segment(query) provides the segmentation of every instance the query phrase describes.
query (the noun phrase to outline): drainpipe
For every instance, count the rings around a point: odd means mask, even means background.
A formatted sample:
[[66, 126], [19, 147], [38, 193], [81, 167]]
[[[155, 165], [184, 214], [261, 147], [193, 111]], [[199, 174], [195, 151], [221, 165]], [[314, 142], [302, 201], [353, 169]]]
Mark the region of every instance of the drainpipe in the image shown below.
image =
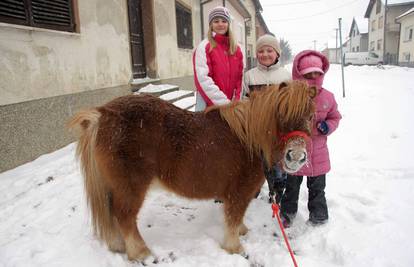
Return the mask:
[[[248, 26], [248, 22], [251, 21], [251, 18], [248, 18], [244, 20], [245, 32], [244, 38], [245, 40], [245, 52], [246, 60], [248, 59], [248, 55], [247, 52], [248, 48], [247, 39], [247, 35], [246, 30]], [[246, 67], [245, 65], [246, 69], [248, 67], [252, 67], [251, 64], [247, 64], [247, 61], [246, 63]], [[250, 27], [250, 32], [251, 34], [252, 30]], [[252, 52], [253, 54], [253, 51]]]
[[384, 64], [388, 64], [388, 58], [386, 63], [385, 61], [386, 51], [386, 35], [387, 19], [387, 4], [388, 0], [385, 0], [385, 5], [384, 20], [384, 24], [383, 31], [384, 29], [383, 42], [384, 42], [383, 47], [383, 62]]
[[398, 25], [399, 23], [399, 36], [397, 46], [397, 65], [401, 65], [398, 63], [400, 63], [399, 59], [400, 45], [400, 40], [402, 35], [401, 30], [401, 22], [395, 21]]
[[207, 3], [212, 2], [212, 0], [207, 0], [205, 1], [200, 1], [200, 10], [201, 26], [201, 39], [202, 41], [205, 37], [204, 36], [204, 10], [203, 6]]

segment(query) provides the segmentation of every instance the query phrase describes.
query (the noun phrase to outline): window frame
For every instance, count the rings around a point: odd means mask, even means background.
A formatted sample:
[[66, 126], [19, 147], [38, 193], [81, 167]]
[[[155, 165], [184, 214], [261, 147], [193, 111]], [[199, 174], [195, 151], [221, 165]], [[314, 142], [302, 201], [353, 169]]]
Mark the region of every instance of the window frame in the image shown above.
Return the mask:
[[[9, 10], [9, 14], [5, 15], [0, 15], [0, 22], [3, 23], [32, 27], [36, 28], [67, 32], [79, 32], [78, 24], [77, 4], [77, 0], [63, 0], [59, 1], [53, 0], [54, 4], [53, 6], [49, 5], [52, 0], [21, 0], [21, 3], [17, 4], [13, 2], [6, 3], [2, 6], [3, 10]], [[16, 19], [18, 18], [13, 18], [13, 13], [15, 14], [16, 10], [11, 10], [10, 7], [19, 7], [19, 4], [23, 4], [24, 12], [25, 13], [24, 18]], [[70, 22], [65, 24], [64, 20]], [[52, 23], [47, 23], [48, 20]], [[51, 13], [53, 17], [50, 16]]]
[[[176, 26], [177, 42], [177, 44], [178, 48], [187, 49], [193, 49], [193, 40], [194, 40], [193, 36], [192, 13], [190, 8], [189, 8], [177, 1], [175, 1]], [[190, 30], [189, 31], [188, 36], [184, 33], [184, 29]], [[188, 28], [184, 27], [187, 22], [188, 24]]]
[[375, 41], [371, 41], [370, 44], [370, 51], [375, 51]]
[[382, 44], [383, 40], [382, 39], [378, 39], [380, 40], [377, 40], [377, 45], [376, 43], [377, 47], [377, 50], [382, 50]]
[[379, 14], [381, 11], [381, 7], [382, 3], [381, 5], [381, 0], [377, 0], [376, 3], [376, 14]]
[[404, 42], [409, 42], [413, 40], [414, 30], [414, 26], [412, 25], [405, 27], [404, 34]]
[[384, 25], [383, 20], [384, 20], [383, 16], [380, 16], [378, 19], [378, 29], [382, 29], [383, 27], [383, 23]]

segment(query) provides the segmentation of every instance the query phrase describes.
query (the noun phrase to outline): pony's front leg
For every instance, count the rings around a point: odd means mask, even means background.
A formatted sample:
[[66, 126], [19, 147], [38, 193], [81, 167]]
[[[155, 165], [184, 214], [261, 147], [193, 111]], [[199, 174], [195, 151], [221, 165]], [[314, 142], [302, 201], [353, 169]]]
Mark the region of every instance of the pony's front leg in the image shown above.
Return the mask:
[[225, 233], [224, 242], [222, 246], [223, 249], [232, 254], [236, 253], [241, 254], [245, 251], [240, 243], [239, 234], [243, 234], [247, 233], [247, 228], [243, 222], [243, 218], [248, 205], [248, 203], [237, 201], [226, 200], [224, 203], [224, 209], [226, 226]]

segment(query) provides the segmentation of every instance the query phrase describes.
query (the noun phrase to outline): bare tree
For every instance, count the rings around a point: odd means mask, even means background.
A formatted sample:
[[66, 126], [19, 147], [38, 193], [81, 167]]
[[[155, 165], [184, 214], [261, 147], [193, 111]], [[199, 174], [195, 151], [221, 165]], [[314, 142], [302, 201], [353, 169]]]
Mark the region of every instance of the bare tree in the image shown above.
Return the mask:
[[288, 64], [291, 61], [292, 57], [292, 51], [290, 45], [287, 40], [286, 40], [282, 38], [280, 40], [281, 54], [280, 61], [282, 65]]

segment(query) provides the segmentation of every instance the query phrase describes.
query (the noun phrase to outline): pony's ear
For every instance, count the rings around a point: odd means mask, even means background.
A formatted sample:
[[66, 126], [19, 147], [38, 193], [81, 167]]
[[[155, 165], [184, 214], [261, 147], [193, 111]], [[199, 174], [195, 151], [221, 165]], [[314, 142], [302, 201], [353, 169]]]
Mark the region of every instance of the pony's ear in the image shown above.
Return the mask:
[[288, 87], [288, 83], [287, 82], [283, 82], [279, 84], [279, 90], [284, 89], [282, 88]]
[[317, 94], [317, 87], [315, 86], [310, 86], [309, 89], [309, 95], [313, 100], [314, 96], [315, 98]]

